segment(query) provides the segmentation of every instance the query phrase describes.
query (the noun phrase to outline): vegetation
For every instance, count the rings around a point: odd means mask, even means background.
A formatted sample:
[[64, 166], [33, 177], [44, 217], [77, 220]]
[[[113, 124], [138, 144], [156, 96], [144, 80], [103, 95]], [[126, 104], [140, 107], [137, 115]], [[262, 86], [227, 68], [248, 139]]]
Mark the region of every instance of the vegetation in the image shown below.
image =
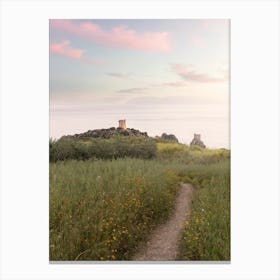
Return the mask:
[[80, 161], [67, 161], [50, 164], [50, 260], [112, 260], [116, 259], [120, 260], [129, 259], [139, 241], [143, 240], [154, 226], [165, 220], [173, 207], [176, 193], [178, 189], [178, 177], [170, 167], [154, 160], [150, 161], [129, 158], [109, 161], [93, 160], [84, 162]]
[[223, 160], [221, 162], [205, 166], [201, 165], [192, 165], [187, 168], [184, 181], [191, 183], [196, 187], [192, 208], [191, 215], [186, 217], [186, 221], [184, 226], [182, 239], [180, 243], [180, 253], [178, 257], [179, 260], [230, 260], [230, 179], [229, 160]]
[[189, 146], [181, 144], [177, 144], [157, 143], [157, 158], [168, 161], [172, 159], [180, 163], [183, 163], [177, 171], [181, 181], [192, 184], [195, 188], [195, 193], [193, 201], [191, 215], [186, 217], [186, 221], [184, 226], [182, 239], [180, 243], [180, 253], [177, 260], [230, 260], [230, 151], [223, 149], [204, 149], [198, 146]]
[[178, 162], [186, 164], [196, 163], [199, 164], [212, 164], [220, 161], [226, 159], [230, 159], [230, 151], [225, 149], [205, 149], [198, 146], [188, 146], [183, 144], [175, 143], [157, 143], [157, 158], [161, 160], [169, 161], [172, 159]]
[[50, 260], [129, 260], [135, 251], [139, 242], [145, 240], [153, 228], [167, 219], [174, 206], [174, 201], [181, 181], [193, 184], [195, 191], [191, 214], [186, 220], [180, 245], [179, 260], [230, 260], [230, 254], [230, 151], [223, 149], [214, 150], [174, 143], [156, 142], [148, 137], [114, 137], [109, 139], [99, 138], [82, 139], [71, 137], [64, 137], [59, 140], [50, 142]]
[[148, 136], [146, 132], [142, 132], [138, 130], [131, 128], [123, 129], [119, 127], [118, 128], [112, 127], [111, 128], [105, 129], [100, 129], [90, 130], [84, 133], [76, 134], [72, 136], [65, 136], [63, 137], [86, 140], [94, 138], [102, 138], [106, 139], [124, 137], [131, 137], [129, 138], [138, 137], [148, 137]]
[[174, 143], [178, 143], [178, 140], [175, 135], [171, 134], [168, 134], [164, 133], [160, 136], [162, 137], [156, 136], [155, 139], [157, 142], [169, 143], [167, 142], [171, 143], [169, 142]]
[[91, 158], [102, 159], [111, 159], [128, 157], [137, 158], [149, 159], [155, 157], [156, 153], [156, 146], [155, 141], [150, 138], [143, 138], [139, 137], [129, 138], [123, 137], [107, 139], [99, 138], [92, 138], [86, 141], [69, 137], [64, 137], [58, 140], [50, 140], [50, 161], [53, 162], [71, 159], [86, 160]]

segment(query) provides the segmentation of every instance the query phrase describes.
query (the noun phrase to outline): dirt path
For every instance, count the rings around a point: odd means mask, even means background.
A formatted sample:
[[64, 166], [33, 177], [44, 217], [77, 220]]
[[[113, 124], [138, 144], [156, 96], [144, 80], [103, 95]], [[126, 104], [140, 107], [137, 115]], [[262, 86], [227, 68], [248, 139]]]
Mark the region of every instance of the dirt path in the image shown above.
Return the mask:
[[185, 220], [185, 214], [190, 211], [190, 206], [193, 188], [190, 184], [186, 184], [182, 183], [181, 188], [178, 194], [176, 201], [176, 206], [174, 212], [166, 223], [159, 226], [152, 234], [150, 239], [144, 248], [140, 249], [139, 253], [134, 256], [133, 261], [170, 261], [175, 260], [178, 252], [178, 242], [180, 237], [182, 226]]

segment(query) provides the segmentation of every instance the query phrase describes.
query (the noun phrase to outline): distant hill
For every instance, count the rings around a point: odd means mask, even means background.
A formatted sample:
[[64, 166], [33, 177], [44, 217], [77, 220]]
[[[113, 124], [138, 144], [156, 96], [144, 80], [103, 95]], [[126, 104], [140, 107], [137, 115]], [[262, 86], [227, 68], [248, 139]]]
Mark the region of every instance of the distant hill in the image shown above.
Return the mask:
[[158, 142], [173, 142], [177, 143], [179, 142], [175, 135], [163, 133], [159, 138], [159, 136], [153, 137], [148, 136], [147, 132], [142, 132], [138, 130], [132, 128], [128, 128], [124, 129], [119, 127], [118, 128], [112, 127], [111, 128], [105, 129], [99, 129], [89, 130], [86, 132], [72, 135], [62, 136], [61, 139], [70, 139], [68, 138], [79, 140], [89, 140], [93, 138], [97, 138], [108, 139], [121, 137], [138, 138], [148, 138], [156, 140]]
[[130, 128], [125, 129], [112, 127], [107, 129], [103, 129], [87, 130], [89, 131], [83, 133], [65, 136], [62, 137], [81, 139], [82, 140], [87, 140], [93, 138], [100, 138], [107, 139], [119, 137], [135, 137], [139, 138], [140, 137], [147, 138], [149, 137], [147, 133], [148, 132], [142, 132], [138, 130], [132, 128]]

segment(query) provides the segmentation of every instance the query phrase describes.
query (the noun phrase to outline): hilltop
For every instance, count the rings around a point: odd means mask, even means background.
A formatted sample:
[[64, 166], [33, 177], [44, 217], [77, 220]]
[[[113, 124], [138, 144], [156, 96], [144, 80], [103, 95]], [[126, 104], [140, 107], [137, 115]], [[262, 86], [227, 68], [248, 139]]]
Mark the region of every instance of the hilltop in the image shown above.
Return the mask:
[[92, 138], [101, 138], [108, 139], [122, 136], [137, 137], [142, 137], [146, 138], [149, 137], [147, 133], [148, 132], [142, 132], [138, 130], [131, 128], [124, 129], [119, 127], [118, 128], [112, 127], [111, 128], [105, 129], [101, 129], [89, 130], [86, 132], [78, 134], [74, 134], [72, 137], [86, 140]]
[[86, 132], [72, 135], [62, 136], [61, 139], [69, 139], [69, 138], [77, 140], [89, 140], [95, 138], [107, 139], [123, 137], [134, 138], [148, 138], [156, 140], [158, 142], [172, 142], [177, 143], [179, 142], [175, 135], [163, 133], [161, 136], [152, 137], [147, 134], [147, 132], [142, 132], [139, 130], [132, 128], [126, 128], [124, 129], [120, 127], [116, 128], [114, 127], [110, 127], [112, 128], [104, 129], [106, 128], [100, 129], [89, 130]]
[[148, 136], [147, 132], [142, 132], [132, 128], [112, 127], [107, 129], [102, 129], [88, 130], [87, 132], [71, 135], [62, 136], [59, 140], [54, 140], [50, 139], [49, 145], [50, 149], [50, 161], [57, 162], [55, 161], [70, 159], [80, 159], [85, 160], [91, 158], [107, 159], [129, 157], [150, 159], [156, 156], [156, 143], [176, 143], [178, 140], [175, 135], [163, 133], [161, 137], [152, 137]]

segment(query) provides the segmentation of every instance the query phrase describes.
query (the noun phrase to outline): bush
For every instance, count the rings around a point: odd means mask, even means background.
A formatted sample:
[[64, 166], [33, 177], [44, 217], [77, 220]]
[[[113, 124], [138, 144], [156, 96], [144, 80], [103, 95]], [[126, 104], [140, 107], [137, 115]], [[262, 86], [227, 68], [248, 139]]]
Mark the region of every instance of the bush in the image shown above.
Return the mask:
[[185, 164], [189, 164], [193, 163], [206, 165], [219, 162], [230, 158], [230, 151], [225, 149], [205, 149], [198, 146], [190, 146], [182, 144], [176, 143], [157, 143], [157, 158], [161, 160], [175, 160]]
[[70, 137], [63, 137], [56, 141], [50, 140], [49, 148], [50, 150], [50, 161], [53, 162], [61, 161], [69, 159], [86, 160], [91, 158], [104, 159], [124, 158], [125, 157], [148, 159], [155, 157], [156, 153], [156, 146], [155, 141], [149, 138], [125, 138], [123, 137], [107, 139], [93, 139], [85, 141], [79, 139], [75, 139]]
[[74, 142], [70, 139], [66, 138], [62, 138], [62, 139], [55, 141], [50, 140], [50, 161], [56, 161], [63, 160], [72, 159], [76, 157], [77, 153], [75, 149], [75, 142]]
[[160, 159], [168, 159], [168, 160], [172, 159], [187, 158], [189, 154], [189, 148], [187, 145], [176, 143], [157, 143], [157, 157]]

